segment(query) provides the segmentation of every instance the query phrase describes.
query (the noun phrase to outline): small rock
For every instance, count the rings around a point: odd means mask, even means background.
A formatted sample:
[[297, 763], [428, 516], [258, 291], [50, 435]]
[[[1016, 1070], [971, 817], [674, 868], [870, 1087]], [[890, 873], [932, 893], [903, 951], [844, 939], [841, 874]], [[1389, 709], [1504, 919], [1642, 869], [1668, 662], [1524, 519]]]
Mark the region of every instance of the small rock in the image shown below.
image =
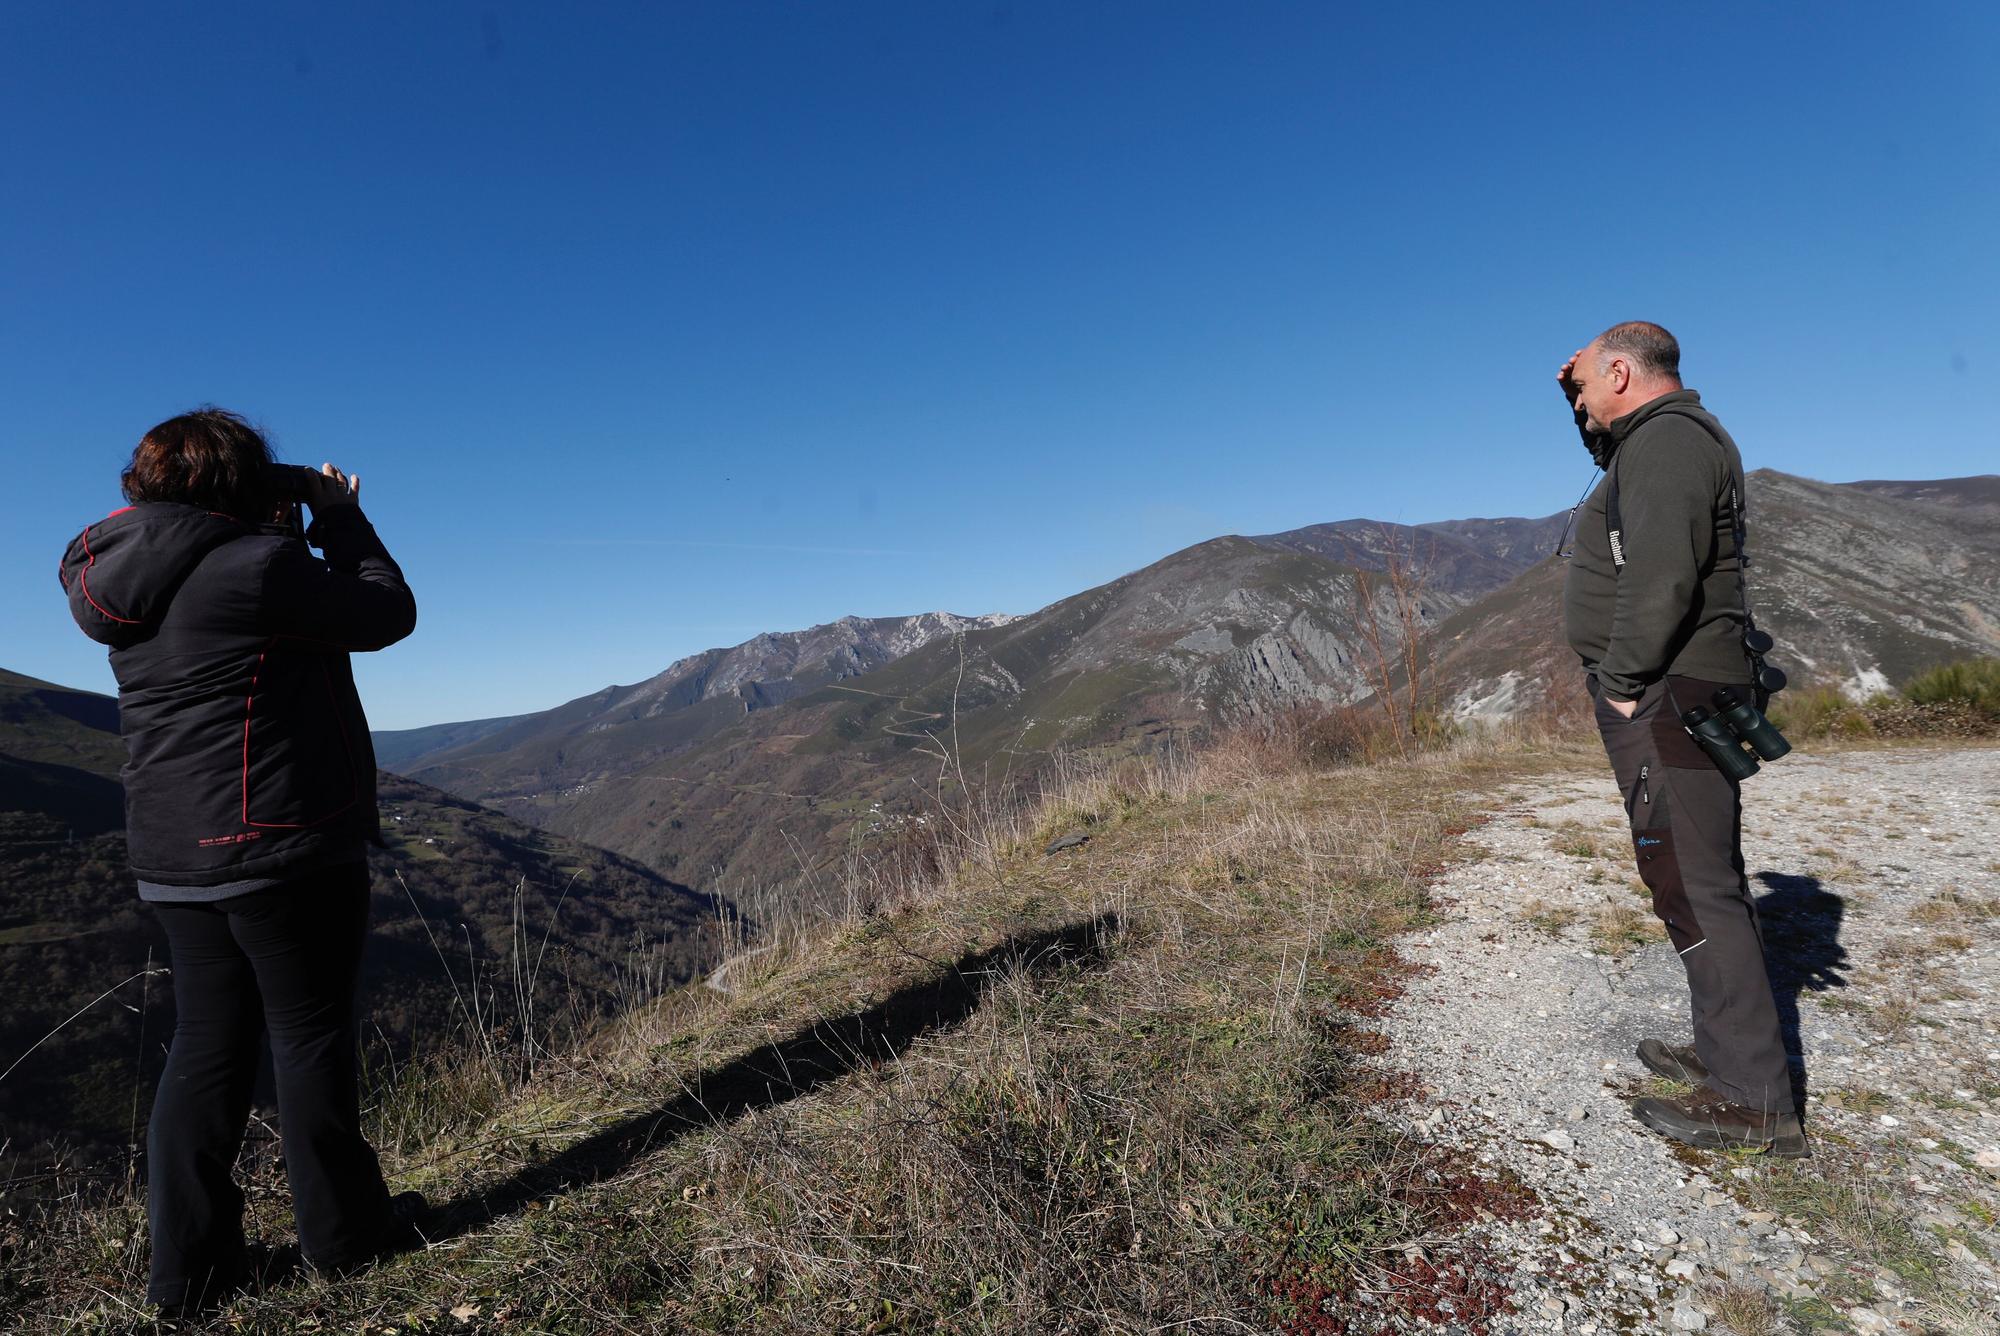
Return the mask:
[[1989, 1149], [1978, 1152], [1974, 1157], [1975, 1165], [1996, 1177], [2000, 1177], [2000, 1149]]
[[1889, 1319], [1871, 1308], [1859, 1307], [1847, 1311], [1846, 1315], [1854, 1330], [1867, 1336], [1872, 1333], [1882, 1333], [1891, 1331], [1894, 1325]]
[[1543, 1299], [1540, 1305], [1542, 1312], [1551, 1319], [1559, 1319], [1568, 1311], [1568, 1304], [1562, 1299], [1554, 1297]]
[[1084, 832], [1078, 831], [1062, 835], [1049, 844], [1045, 850], [1045, 855], [1053, 855], [1059, 852], [1080, 847], [1090, 840], [1090, 835]]
[[1702, 1331], [1707, 1328], [1709, 1321], [1708, 1316], [1688, 1302], [1684, 1301], [1674, 1305], [1671, 1316], [1671, 1324], [1677, 1331]]
[[1667, 1263], [1665, 1267], [1666, 1274], [1674, 1278], [1692, 1281], [1697, 1277], [1698, 1268], [1695, 1262], [1686, 1258], [1676, 1258]]
[[1769, 1223], [1774, 1221], [1778, 1218], [1773, 1212], [1753, 1210], [1744, 1212], [1744, 1218], [1748, 1221], [1755, 1223]]
[[1588, 1115], [1587, 1109], [1582, 1106], [1572, 1106], [1565, 1115], [1565, 1120], [1570, 1123], [1578, 1123], [1585, 1120]]
[[1655, 1240], [1662, 1245], [1671, 1246], [1679, 1243], [1681, 1237], [1678, 1232], [1668, 1225], [1660, 1224], [1656, 1229], [1654, 1235]]
[[1711, 1190], [1703, 1191], [1702, 1197], [1703, 1205], [1713, 1207], [1727, 1204], [1731, 1199], [1727, 1194]]
[[1567, 1133], [1557, 1129], [1551, 1129], [1539, 1134], [1536, 1140], [1560, 1152], [1569, 1152], [1575, 1148], [1575, 1142]]
[[1879, 1122], [1882, 1126], [1892, 1128], [1897, 1127], [1901, 1125], [1901, 1120], [1891, 1115], [1885, 1114], [1879, 1116]]

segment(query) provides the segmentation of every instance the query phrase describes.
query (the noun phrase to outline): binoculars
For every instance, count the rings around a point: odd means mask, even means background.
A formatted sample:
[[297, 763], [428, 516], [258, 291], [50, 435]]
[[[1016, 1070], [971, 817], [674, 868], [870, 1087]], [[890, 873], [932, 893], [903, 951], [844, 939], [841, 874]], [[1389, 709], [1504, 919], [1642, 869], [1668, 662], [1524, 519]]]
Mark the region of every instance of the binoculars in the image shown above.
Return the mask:
[[1759, 771], [1761, 761], [1775, 761], [1790, 752], [1791, 745], [1754, 704], [1743, 699], [1735, 689], [1723, 688], [1711, 697], [1713, 708], [1698, 705], [1682, 714], [1680, 721], [1727, 777], [1738, 782]]
[[313, 495], [312, 489], [320, 475], [319, 470], [300, 465], [272, 464], [265, 471], [265, 482], [273, 501], [285, 504], [300, 503]]

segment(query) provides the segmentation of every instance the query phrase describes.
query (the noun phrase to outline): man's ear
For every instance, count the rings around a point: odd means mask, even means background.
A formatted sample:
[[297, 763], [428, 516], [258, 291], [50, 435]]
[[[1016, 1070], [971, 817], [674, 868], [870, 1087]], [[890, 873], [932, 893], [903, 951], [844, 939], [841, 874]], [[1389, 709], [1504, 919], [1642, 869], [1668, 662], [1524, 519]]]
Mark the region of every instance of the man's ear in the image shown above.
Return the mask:
[[1632, 380], [1631, 367], [1621, 358], [1613, 358], [1607, 369], [1607, 377], [1614, 392], [1623, 393], [1629, 386]]

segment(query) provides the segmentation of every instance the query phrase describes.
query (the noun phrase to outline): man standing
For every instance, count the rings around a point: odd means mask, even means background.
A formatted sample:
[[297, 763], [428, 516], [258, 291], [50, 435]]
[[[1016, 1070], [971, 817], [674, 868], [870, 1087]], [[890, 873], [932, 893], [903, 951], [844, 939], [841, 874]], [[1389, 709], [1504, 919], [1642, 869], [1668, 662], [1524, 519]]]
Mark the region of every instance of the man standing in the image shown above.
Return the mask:
[[1637, 1055], [1654, 1072], [1698, 1087], [1691, 1097], [1637, 1100], [1634, 1113], [1650, 1129], [1695, 1146], [1745, 1148], [1789, 1156], [1806, 1154], [1783, 1042], [1740, 848], [1740, 798], [1737, 783], [1722, 773], [1682, 725], [1679, 716], [1727, 686], [1752, 697], [1737, 521], [1743, 486], [1741, 458], [1732, 439], [1679, 379], [1679, 344], [1660, 325], [1634, 321], [1607, 329], [1560, 368], [1558, 380], [1594, 460], [1607, 474], [1579, 512], [1565, 591], [1566, 636], [1589, 674], [1596, 719], [1628, 810], [1640, 872], [1686, 970], [1691, 998], [1693, 1045], [1643, 1041]]

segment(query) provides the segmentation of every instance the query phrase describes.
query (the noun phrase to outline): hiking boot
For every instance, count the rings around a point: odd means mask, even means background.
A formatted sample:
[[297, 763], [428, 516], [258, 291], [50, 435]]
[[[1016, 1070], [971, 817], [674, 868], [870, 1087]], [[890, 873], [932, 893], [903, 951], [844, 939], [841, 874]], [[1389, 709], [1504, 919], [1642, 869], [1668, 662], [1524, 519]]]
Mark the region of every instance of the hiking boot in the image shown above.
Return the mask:
[[406, 1191], [392, 1197], [389, 1204], [391, 1223], [385, 1243], [385, 1251], [409, 1251], [424, 1248], [428, 1243], [428, 1233], [435, 1229], [435, 1212], [428, 1200], [418, 1191]]
[[1705, 1089], [1679, 1099], [1644, 1098], [1634, 1102], [1633, 1113], [1643, 1125], [1674, 1140], [1703, 1149], [1729, 1149], [1771, 1154], [1783, 1158], [1799, 1158], [1808, 1154], [1805, 1138], [1797, 1115], [1768, 1112], [1732, 1102], [1713, 1091]]
[[325, 1277], [339, 1279], [351, 1277], [385, 1259], [401, 1253], [421, 1250], [428, 1246], [427, 1228], [435, 1226], [434, 1211], [421, 1193], [412, 1191], [395, 1195], [388, 1203], [388, 1214], [381, 1237], [373, 1250], [345, 1260], [309, 1263], [314, 1271]]
[[1710, 1073], [1698, 1056], [1693, 1045], [1670, 1045], [1659, 1039], [1646, 1039], [1637, 1046], [1636, 1055], [1649, 1070], [1664, 1078], [1697, 1087], [1704, 1086]]

